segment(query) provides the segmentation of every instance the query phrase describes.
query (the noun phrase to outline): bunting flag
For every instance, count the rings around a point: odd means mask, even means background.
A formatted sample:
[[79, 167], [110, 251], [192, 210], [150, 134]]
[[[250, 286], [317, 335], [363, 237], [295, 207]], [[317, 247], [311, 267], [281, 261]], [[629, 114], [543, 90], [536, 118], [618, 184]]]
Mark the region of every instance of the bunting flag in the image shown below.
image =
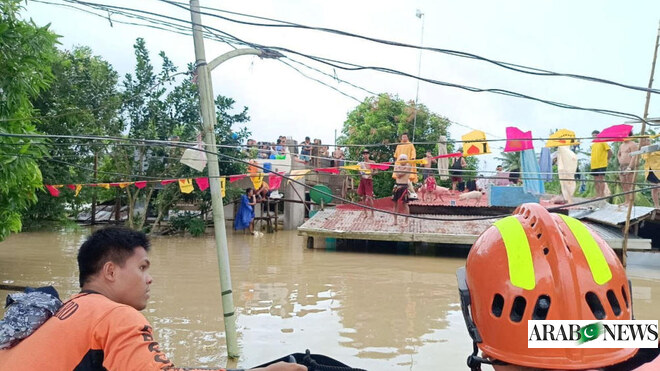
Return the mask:
[[463, 156], [462, 152], [456, 152], [454, 153], [444, 154], [432, 157], [432, 159], [450, 158], [457, 157], [461, 157]]
[[530, 131], [524, 132], [519, 129], [515, 127], [506, 127], [506, 136], [507, 140], [504, 152], [514, 152], [526, 150], [533, 149], [532, 132]]
[[133, 183], [129, 182], [121, 182], [120, 184], [119, 182], [119, 187], [123, 189], [124, 188]]
[[462, 136], [461, 138], [463, 142], [463, 156], [467, 156], [487, 154], [491, 153], [488, 142], [486, 140], [486, 136], [484, 132], [479, 130], [475, 130], [471, 132]]
[[281, 175], [285, 174], [283, 173], [285, 172], [281, 172], [277, 175], [273, 174], [269, 175], [269, 188], [270, 190], [274, 190], [278, 189], [281, 185], [282, 179], [283, 179]]
[[369, 167], [373, 170], [388, 170], [392, 164], [391, 162], [388, 162], [384, 163], [377, 163], [369, 164]]
[[255, 174], [258, 172], [258, 168], [255, 165], [257, 164], [256, 161], [252, 160], [250, 161], [249, 162], [248, 169], [248, 173]]
[[57, 188], [59, 187], [57, 186], [49, 185], [45, 185], [45, 186], [51, 195], [51, 196], [55, 197], [59, 197], [60, 192], [59, 191]]
[[242, 174], [238, 175], [231, 175], [229, 178], [230, 183], [233, 183], [237, 181], [246, 177], [248, 175]]
[[561, 129], [549, 136], [550, 140], [547, 141], [545, 147], [551, 147], [568, 146], [577, 145], [580, 143], [576, 140], [575, 132], [565, 129]]
[[288, 182], [289, 184], [291, 181], [292, 180], [299, 180], [305, 175], [311, 171], [312, 170], [307, 169], [305, 170], [295, 170], [291, 171], [290, 176], [290, 178]]
[[172, 183], [174, 183], [178, 181], [177, 179], [169, 179], [167, 180], [162, 180], [161, 183], [162, 185], [166, 185]]
[[141, 189], [146, 187], [147, 183], [147, 181], [136, 181], [134, 184], [137, 188]]
[[313, 170], [317, 171], [315, 172], [323, 173], [336, 174], [340, 174], [340, 170], [337, 168], [318, 168]]
[[261, 173], [257, 174], [259, 175], [254, 175], [250, 177], [255, 190], [256, 190], [260, 189], [263, 182], [263, 174]]
[[194, 189], [192, 182], [192, 179], [179, 179], [178, 182], [179, 188], [181, 192], [186, 194], [191, 193]]
[[67, 184], [67, 186], [66, 184], [67, 188], [72, 189], [70, 190], [75, 190], [76, 188], [77, 187], [73, 184]]
[[359, 165], [346, 165], [348, 166], [343, 166], [340, 168], [347, 170], [360, 171], [361, 169]]
[[101, 183], [97, 184], [97, 186], [105, 189], [109, 189], [110, 188], [110, 184], [108, 183]]
[[223, 199], [226, 195], [226, 179], [225, 177], [221, 177], [220, 179], [221, 189], [221, 196]]
[[76, 184], [75, 187], [75, 196], [76, 198], [79, 194], [82, 188], [82, 185], [80, 184]]
[[[205, 177], [201, 177], [199, 178], [195, 178], [195, 181], [200, 191], [203, 191], [209, 188], [209, 179]], [[226, 178], [222, 178], [220, 179], [224, 179]]]

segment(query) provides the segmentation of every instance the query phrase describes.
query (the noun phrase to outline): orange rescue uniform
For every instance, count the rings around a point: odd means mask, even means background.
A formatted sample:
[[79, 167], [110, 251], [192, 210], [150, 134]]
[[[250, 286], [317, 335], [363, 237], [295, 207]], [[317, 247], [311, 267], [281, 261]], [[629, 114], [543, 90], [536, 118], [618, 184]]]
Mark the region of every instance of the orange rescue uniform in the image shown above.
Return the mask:
[[153, 335], [152, 328], [144, 316], [132, 307], [114, 302], [99, 293], [84, 292], [74, 296], [67, 302], [33, 334], [8, 350], [0, 350], [0, 370], [74, 370], [78, 371], [99, 370], [145, 371], [178, 370], [161, 350]]

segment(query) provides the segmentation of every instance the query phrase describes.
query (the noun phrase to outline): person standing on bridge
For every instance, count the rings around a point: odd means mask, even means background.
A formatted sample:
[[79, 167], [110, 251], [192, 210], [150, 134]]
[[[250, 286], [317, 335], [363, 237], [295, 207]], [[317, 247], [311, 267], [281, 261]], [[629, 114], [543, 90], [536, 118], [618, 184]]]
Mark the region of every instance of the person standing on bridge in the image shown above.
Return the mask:
[[[373, 208], [374, 202], [373, 181], [372, 177], [373, 171], [370, 165], [376, 162], [370, 159], [370, 153], [368, 149], [364, 149], [362, 152], [362, 156], [363, 160], [358, 163], [360, 170], [361, 175], [359, 184], [357, 194], [361, 197], [364, 204]], [[366, 216], [369, 210], [367, 209], [363, 209]], [[371, 209], [371, 217], [374, 214], [373, 209]]]
[[[408, 204], [408, 192], [410, 177], [411, 177], [412, 167], [406, 154], [400, 154], [394, 168], [393, 176], [396, 178], [392, 199], [394, 202], [394, 225], [397, 225], [398, 219], [397, 213], [409, 214], [407, 202]], [[407, 225], [408, 219], [406, 216], [403, 225]]]

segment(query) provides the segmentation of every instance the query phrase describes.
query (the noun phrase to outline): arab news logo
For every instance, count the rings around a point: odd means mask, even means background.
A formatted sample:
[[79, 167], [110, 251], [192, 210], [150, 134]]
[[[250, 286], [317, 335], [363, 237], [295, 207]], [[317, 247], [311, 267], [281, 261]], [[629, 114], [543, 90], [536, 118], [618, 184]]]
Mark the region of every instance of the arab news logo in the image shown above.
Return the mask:
[[528, 322], [528, 348], [658, 348], [658, 321], [636, 320], [608, 321], [565, 321], [549, 320], [545, 321], [532, 320]]

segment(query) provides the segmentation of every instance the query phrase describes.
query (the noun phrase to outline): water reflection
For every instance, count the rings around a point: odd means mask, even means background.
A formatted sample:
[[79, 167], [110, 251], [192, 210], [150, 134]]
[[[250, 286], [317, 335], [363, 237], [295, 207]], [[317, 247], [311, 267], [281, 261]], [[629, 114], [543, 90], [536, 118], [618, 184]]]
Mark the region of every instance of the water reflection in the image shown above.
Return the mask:
[[[456, 258], [309, 250], [303, 248], [303, 240], [293, 232], [279, 232], [258, 238], [239, 234], [229, 236], [229, 249], [242, 355], [239, 366], [251, 366], [294, 352], [301, 352], [307, 349], [332, 356], [353, 366], [374, 370], [411, 370], [464, 369], [464, 360], [472, 348], [459, 308], [454, 271], [464, 263], [464, 258]], [[213, 237], [203, 238], [154, 238], [151, 256], [154, 281], [151, 300], [144, 314], [153, 324], [162, 346], [179, 365], [217, 366], [225, 364], [225, 341], [217, 263]], [[54, 284], [65, 298], [78, 291], [75, 254], [87, 231], [72, 233], [28, 233], [12, 236], [0, 245], [0, 282], [35, 285]], [[660, 282], [643, 276], [633, 279], [636, 318], [657, 319], [657, 310], [652, 305], [652, 300], [659, 297]]]

